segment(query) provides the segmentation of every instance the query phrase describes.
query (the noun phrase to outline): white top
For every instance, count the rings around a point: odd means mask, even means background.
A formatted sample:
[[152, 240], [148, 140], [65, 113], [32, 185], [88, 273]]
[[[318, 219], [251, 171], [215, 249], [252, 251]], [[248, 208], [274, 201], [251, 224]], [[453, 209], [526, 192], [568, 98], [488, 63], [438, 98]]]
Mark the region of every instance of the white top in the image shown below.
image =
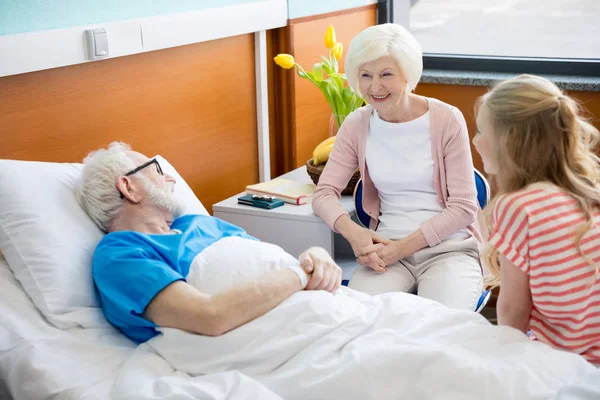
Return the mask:
[[417, 230], [422, 223], [444, 210], [438, 201], [433, 181], [434, 167], [430, 137], [430, 117], [429, 112], [414, 120], [401, 123], [391, 123], [383, 120], [374, 111], [371, 117], [366, 150], [366, 160], [370, 175], [377, 190], [381, 202], [378, 232], [391, 239], [401, 239]]

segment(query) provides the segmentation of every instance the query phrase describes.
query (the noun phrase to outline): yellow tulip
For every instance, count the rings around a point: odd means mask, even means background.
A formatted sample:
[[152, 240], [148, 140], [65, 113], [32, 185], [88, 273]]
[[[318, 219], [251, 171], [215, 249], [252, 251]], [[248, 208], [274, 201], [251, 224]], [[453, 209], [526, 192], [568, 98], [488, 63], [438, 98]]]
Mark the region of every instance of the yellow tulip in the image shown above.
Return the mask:
[[336, 60], [340, 60], [341, 57], [343, 53], [343, 44], [338, 42], [339, 43], [336, 43], [333, 49], [333, 53]]
[[331, 49], [335, 46], [336, 42], [336, 37], [334, 27], [331, 25], [329, 25], [326, 31], [324, 39], [324, 43], [327, 48]]
[[295, 65], [295, 61], [293, 56], [289, 54], [278, 54], [274, 59], [275, 63], [281, 67], [285, 69], [290, 69], [294, 67]]

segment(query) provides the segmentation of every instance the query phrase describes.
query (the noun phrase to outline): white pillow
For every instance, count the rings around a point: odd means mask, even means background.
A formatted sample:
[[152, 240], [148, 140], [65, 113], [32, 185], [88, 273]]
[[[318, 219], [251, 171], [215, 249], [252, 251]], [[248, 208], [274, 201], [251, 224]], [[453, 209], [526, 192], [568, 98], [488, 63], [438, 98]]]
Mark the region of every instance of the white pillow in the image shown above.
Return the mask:
[[[83, 164], [35, 162], [8, 160], [0, 160], [0, 249], [17, 279], [38, 309], [58, 328], [69, 328], [75, 326], [91, 327], [108, 324], [103, 316], [92, 280], [91, 265], [93, 253], [97, 244], [104, 235], [79, 206], [74, 195], [74, 188], [82, 170]], [[157, 155], [163, 171], [173, 176], [177, 181], [174, 194], [184, 202], [186, 213], [209, 214], [187, 184], [168, 161]]]
[[224, 238], [210, 245], [197, 255], [192, 262], [186, 281], [203, 293], [213, 295], [226, 290], [241, 282], [260, 277], [271, 271], [291, 266], [299, 266], [299, 261], [280, 247], [269, 243], [234, 236]]
[[169, 162], [158, 154], [156, 157], [164, 173], [168, 174], [175, 178], [176, 182], [174, 191], [174, 195], [184, 203], [184, 214], [196, 214], [209, 215], [209, 213], [194, 193], [190, 187]]

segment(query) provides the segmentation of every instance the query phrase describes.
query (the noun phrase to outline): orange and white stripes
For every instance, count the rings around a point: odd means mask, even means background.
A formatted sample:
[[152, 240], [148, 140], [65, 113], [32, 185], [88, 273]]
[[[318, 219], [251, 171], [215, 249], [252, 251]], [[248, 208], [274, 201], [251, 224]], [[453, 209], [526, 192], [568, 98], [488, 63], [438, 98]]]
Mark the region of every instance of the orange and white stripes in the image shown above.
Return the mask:
[[[563, 348], [581, 354], [594, 364], [600, 364], [600, 277], [594, 281], [595, 266], [589, 264], [577, 250], [575, 242], [576, 232], [585, 218], [575, 199], [558, 187], [548, 184], [534, 184], [521, 191], [502, 196], [496, 203], [493, 213], [493, 230], [489, 242], [516, 266], [529, 275], [533, 306], [530, 322], [530, 328], [535, 337], [559, 348]], [[600, 266], [600, 228], [595, 226], [582, 237], [581, 246], [584, 253]], [[595, 220], [600, 222], [600, 212], [595, 212]]]

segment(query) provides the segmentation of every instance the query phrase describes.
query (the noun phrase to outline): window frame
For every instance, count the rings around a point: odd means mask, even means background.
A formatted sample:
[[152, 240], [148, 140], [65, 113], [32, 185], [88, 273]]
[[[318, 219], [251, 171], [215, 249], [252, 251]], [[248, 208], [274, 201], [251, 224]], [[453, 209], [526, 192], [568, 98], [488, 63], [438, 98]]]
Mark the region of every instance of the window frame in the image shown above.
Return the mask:
[[468, 71], [479, 72], [514, 73], [524, 73], [548, 75], [580, 76], [593, 77], [600, 77], [600, 60], [588, 59], [529, 58], [519, 57], [512, 57], [465, 55], [423, 53], [423, 65], [424, 69]]
[[[549, 75], [600, 77], [600, 59], [582, 59], [526, 57], [453, 54], [423, 53], [423, 68], [432, 70], [465, 71], [493, 73], [525, 73]], [[408, 8], [419, 0], [378, 0], [377, 4], [378, 8], [377, 19], [378, 24], [389, 22], [394, 22], [394, 3], [401, 3], [396, 5], [397, 10]], [[407, 16], [404, 21], [409, 21]]]

